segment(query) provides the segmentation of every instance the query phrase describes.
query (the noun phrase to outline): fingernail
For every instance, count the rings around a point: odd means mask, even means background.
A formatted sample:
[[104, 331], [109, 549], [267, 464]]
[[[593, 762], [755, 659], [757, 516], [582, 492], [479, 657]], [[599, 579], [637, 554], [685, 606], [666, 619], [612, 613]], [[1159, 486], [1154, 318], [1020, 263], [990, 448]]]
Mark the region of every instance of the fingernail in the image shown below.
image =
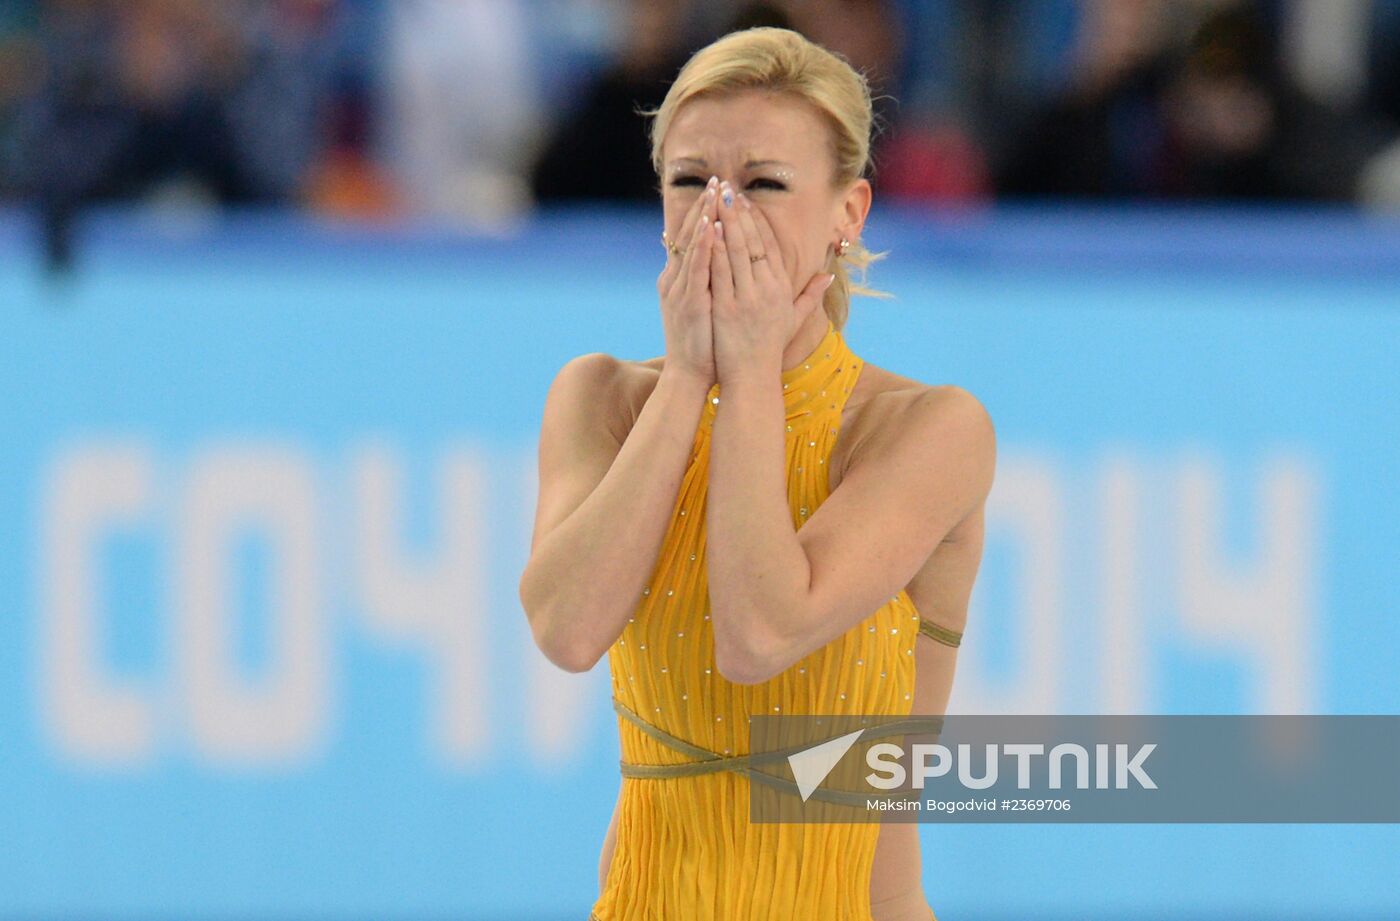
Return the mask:
[[701, 219], [697, 228], [697, 231], [703, 233], [707, 223], [708, 223], [709, 219], [708, 215], [703, 215]]
[[751, 205], [749, 199], [743, 193], [739, 193], [738, 198], [742, 206], [746, 210], [751, 210]]
[[834, 282], [835, 276], [834, 274], [828, 274], [826, 282], [823, 284], [822, 291], [825, 292], [831, 285]]
[[713, 183], [706, 189], [705, 193], [708, 200], [713, 200], [716, 193], [716, 189]]
[[721, 221], [716, 221], [714, 225], [716, 238], [722, 240], [723, 238], [723, 226]]
[[712, 189], [718, 186], [719, 181], [717, 176], [712, 175], [708, 181], [707, 187]]
[[721, 196], [724, 202], [727, 207], [732, 206], [734, 201], [734, 193], [726, 180], [721, 185]]

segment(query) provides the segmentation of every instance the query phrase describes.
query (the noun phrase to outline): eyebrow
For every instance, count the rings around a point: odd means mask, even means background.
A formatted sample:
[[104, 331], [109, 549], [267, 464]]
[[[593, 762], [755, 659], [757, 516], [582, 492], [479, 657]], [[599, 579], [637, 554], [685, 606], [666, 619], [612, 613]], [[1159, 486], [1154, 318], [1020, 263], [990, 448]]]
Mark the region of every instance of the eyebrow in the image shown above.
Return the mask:
[[[789, 166], [793, 165], [784, 161], [772, 159], [751, 159], [744, 164], [744, 168], [750, 168], [767, 165], [779, 165]], [[702, 158], [692, 157], [681, 157], [673, 160], [671, 165], [677, 165], [681, 163], [693, 163], [703, 167], [708, 167], [707, 161]]]

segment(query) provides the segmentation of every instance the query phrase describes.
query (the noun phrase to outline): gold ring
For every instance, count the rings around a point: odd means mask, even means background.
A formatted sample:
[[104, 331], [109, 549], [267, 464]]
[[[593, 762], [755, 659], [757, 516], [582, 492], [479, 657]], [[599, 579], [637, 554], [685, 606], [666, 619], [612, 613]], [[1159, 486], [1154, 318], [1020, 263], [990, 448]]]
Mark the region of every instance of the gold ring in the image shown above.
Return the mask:
[[674, 242], [670, 240], [667, 232], [663, 230], [661, 233], [661, 241], [663, 245], [671, 254], [679, 256], [683, 255], [684, 251], [677, 246]]

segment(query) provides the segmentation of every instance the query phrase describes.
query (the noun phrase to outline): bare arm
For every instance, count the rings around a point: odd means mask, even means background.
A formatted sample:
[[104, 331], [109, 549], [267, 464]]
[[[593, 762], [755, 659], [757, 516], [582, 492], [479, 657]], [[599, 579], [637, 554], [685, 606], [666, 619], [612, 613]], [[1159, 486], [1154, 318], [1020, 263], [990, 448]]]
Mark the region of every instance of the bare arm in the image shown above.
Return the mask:
[[854, 464], [831, 495], [798, 530], [794, 529], [785, 489], [781, 395], [771, 382], [744, 381], [725, 385], [725, 405], [718, 414], [712, 442], [707, 517], [709, 584], [712, 602], [717, 666], [730, 681], [750, 684], [765, 681], [850, 629], [906, 585], [946, 535], [963, 519], [978, 510], [990, 490], [995, 468], [995, 432], [983, 407], [972, 395], [957, 387], [942, 387], [909, 406], [893, 426], [871, 442], [870, 455]]
[[559, 372], [546, 400], [539, 446], [539, 492], [530, 557], [519, 584], [519, 595], [537, 645], [552, 662], [570, 672], [590, 670], [620, 634], [654, 568], [676, 501], [710, 385], [700, 377], [665, 369], [630, 432], [614, 432], [621, 369], [615, 359], [597, 353], [573, 359]]
[[681, 237], [657, 280], [667, 357], [659, 379], [630, 432], [615, 432], [623, 366], [605, 354], [586, 355], [569, 362], [557, 377], [547, 397], [539, 447], [539, 494], [531, 554], [518, 589], [536, 643], [551, 661], [569, 671], [588, 671], [618, 637], [657, 561], [689, 459], [706, 396], [715, 378], [710, 323], [708, 272], [717, 180], [713, 177], [705, 193], [695, 195], [679, 227], [672, 222], [673, 210], [667, 207], [669, 235]]

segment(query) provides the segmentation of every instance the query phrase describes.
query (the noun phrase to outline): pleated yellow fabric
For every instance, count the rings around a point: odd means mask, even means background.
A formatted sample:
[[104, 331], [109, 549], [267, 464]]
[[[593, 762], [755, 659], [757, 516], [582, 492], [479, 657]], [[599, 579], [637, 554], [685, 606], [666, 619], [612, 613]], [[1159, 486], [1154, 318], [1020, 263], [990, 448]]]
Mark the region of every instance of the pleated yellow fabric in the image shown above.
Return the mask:
[[[840, 637], [760, 685], [739, 685], [726, 680], [715, 667], [705, 563], [705, 514], [710, 436], [722, 396], [716, 384], [709, 394], [657, 564], [631, 619], [608, 653], [613, 699], [668, 735], [723, 758], [749, 753], [749, 716], [762, 714], [909, 715], [911, 706], [920, 616], [903, 590]], [[869, 921], [871, 873], [879, 823], [786, 824], [749, 822], [749, 779], [727, 769], [693, 776], [623, 778], [616, 843], [604, 889], [591, 911], [595, 921], [776, 921], [782, 919]], [[800, 528], [827, 497], [829, 460], [840, 431], [840, 413], [864, 366], [830, 321], [824, 338], [803, 362], [783, 372], [788, 495], [794, 528]], [[622, 763], [632, 765], [677, 764], [696, 760], [618, 716]]]

